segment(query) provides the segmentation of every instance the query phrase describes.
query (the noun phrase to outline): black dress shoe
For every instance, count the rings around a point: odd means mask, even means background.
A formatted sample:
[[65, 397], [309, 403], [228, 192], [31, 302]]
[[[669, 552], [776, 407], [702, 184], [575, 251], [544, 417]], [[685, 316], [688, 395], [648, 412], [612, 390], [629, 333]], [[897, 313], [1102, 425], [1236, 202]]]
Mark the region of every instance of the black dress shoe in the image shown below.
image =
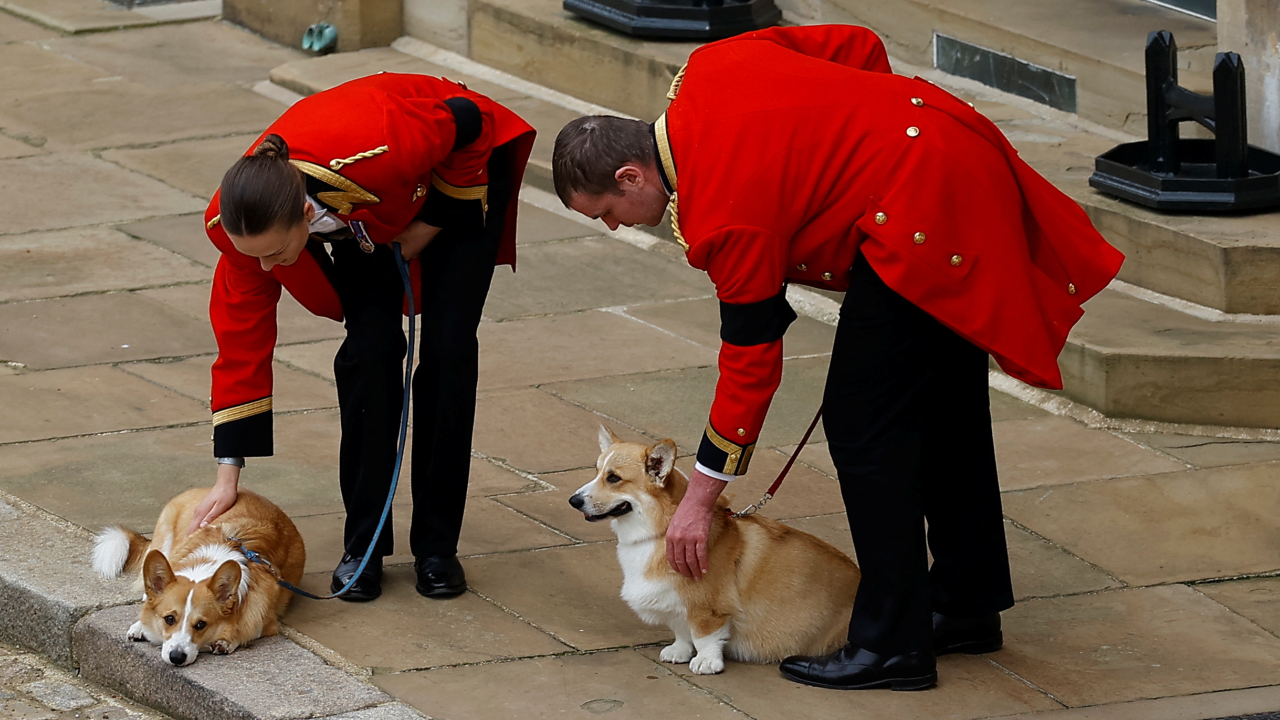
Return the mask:
[[825, 656], [796, 656], [785, 659], [780, 666], [781, 673], [788, 679], [805, 684], [825, 688], [845, 690], [887, 688], [903, 691], [927, 689], [937, 684], [936, 660], [929, 652], [914, 652], [891, 656], [877, 654], [850, 644], [840, 650]]
[[415, 559], [414, 565], [417, 578], [416, 589], [419, 594], [433, 598], [446, 598], [462, 594], [467, 587], [463, 569], [455, 554], [450, 556], [430, 556]]
[[[346, 593], [340, 596], [339, 599], [352, 602], [366, 602], [377, 598], [381, 595], [382, 563], [382, 556], [371, 557], [362, 574]], [[348, 554], [344, 554], [332, 577], [331, 592], [336, 593], [346, 585], [356, 573], [362, 558]]]
[[996, 651], [1002, 647], [1003, 639], [999, 612], [971, 618], [959, 618], [947, 616], [934, 612], [933, 617], [934, 651], [936, 656], [954, 653], [982, 654]]

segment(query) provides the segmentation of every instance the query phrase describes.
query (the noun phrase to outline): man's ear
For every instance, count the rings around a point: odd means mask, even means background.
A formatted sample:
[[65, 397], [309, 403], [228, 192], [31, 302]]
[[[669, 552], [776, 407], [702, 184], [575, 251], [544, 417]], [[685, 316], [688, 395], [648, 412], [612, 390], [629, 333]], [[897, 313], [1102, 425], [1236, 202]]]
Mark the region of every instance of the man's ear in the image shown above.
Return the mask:
[[314, 218], [316, 211], [309, 201], [304, 198], [304, 220], [309, 223]]
[[677, 450], [675, 443], [669, 439], [665, 439], [648, 449], [645, 463], [647, 475], [659, 486], [663, 486], [674, 466]]
[[619, 168], [615, 173], [615, 178], [619, 185], [619, 191], [623, 191], [626, 186], [642, 186], [645, 180], [644, 173], [640, 167], [632, 163], [628, 163]]
[[143, 573], [145, 589], [148, 596], [155, 596], [161, 594], [168, 585], [174, 581], [175, 577], [165, 555], [158, 550], [151, 550], [144, 559]]
[[598, 440], [602, 454], [606, 452], [615, 444], [621, 440], [611, 430], [602, 424], [599, 428]]

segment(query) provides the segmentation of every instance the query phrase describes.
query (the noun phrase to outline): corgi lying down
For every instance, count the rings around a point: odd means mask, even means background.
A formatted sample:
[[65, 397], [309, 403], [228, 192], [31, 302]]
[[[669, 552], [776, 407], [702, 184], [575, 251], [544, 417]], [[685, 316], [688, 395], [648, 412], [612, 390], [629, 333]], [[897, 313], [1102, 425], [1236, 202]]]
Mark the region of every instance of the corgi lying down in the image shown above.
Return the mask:
[[824, 655], [843, 646], [860, 573], [855, 563], [837, 549], [815, 537], [762, 516], [732, 517], [723, 498], [718, 502], [708, 543], [709, 572], [697, 581], [682, 577], [667, 564], [665, 531], [689, 483], [675, 466], [676, 445], [668, 439], [651, 446], [620, 441], [609, 429], [601, 427], [597, 476], [574, 494], [569, 503], [591, 521], [609, 520], [618, 539], [617, 553], [624, 575], [622, 598], [647, 624], [665, 624], [675, 633], [675, 642], [661, 651], [662, 662], [687, 663], [694, 674], [714, 674], [724, 670], [724, 657], [747, 662], [777, 662], [790, 655]]
[[106, 527], [96, 536], [93, 554], [93, 568], [109, 578], [126, 571], [139, 572], [145, 593], [139, 619], [127, 632], [128, 639], [160, 645], [162, 658], [171, 665], [184, 666], [195, 662], [199, 651], [228, 654], [260, 637], [278, 634], [278, 622], [293, 594], [279, 586], [265, 565], [250, 561], [244, 550], [252, 551], [271, 563], [285, 580], [297, 586], [305, 564], [304, 541], [287, 515], [266, 498], [242, 489], [235, 504], [215, 521], [187, 536], [194, 510], [209, 489], [191, 489], [175, 497], [163, 508], [150, 541], [133, 531], [119, 527]]

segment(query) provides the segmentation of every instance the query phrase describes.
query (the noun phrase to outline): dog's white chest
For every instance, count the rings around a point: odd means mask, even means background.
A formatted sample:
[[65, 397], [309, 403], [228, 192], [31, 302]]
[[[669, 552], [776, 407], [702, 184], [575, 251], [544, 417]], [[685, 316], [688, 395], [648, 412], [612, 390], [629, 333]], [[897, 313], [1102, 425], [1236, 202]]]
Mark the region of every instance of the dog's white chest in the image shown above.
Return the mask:
[[684, 617], [685, 610], [672, 582], [667, 578], [652, 578], [647, 574], [655, 555], [664, 548], [661, 540], [618, 545], [617, 552], [624, 577], [621, 598], [646, 622], [652, 624], [666, 624], [672, 616]]

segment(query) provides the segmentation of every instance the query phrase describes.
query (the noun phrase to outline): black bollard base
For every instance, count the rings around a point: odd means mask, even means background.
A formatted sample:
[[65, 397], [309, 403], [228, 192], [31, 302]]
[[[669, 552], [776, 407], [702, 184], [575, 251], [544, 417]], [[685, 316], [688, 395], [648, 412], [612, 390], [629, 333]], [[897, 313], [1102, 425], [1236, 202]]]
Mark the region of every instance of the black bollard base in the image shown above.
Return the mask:
[[1095, 172], [1089, 179], [1090, 186], [1105, 193], [1148, 207], [1160, 210], [1211, 213], [1268, 209], [1280, 206], [1280, 155], [1248, 145], [1247, 176], [1236, 178], [1218, 178], [1215, 141], [1204, 139], [1179, 139], [1176, 144], [1181, 166], [1177, 175], [1153, 172], [1149, 166], [1149, 142], [1123, 143], [1095, 159]]
[[715, 40], [775, 25], [781, 20], [781, 13], [772, 0], [724, 0], [723, 4], [711, 5], [699, 0], [563, 0], [564, 9], [615, 30], [638, 37], [692, 40]]

